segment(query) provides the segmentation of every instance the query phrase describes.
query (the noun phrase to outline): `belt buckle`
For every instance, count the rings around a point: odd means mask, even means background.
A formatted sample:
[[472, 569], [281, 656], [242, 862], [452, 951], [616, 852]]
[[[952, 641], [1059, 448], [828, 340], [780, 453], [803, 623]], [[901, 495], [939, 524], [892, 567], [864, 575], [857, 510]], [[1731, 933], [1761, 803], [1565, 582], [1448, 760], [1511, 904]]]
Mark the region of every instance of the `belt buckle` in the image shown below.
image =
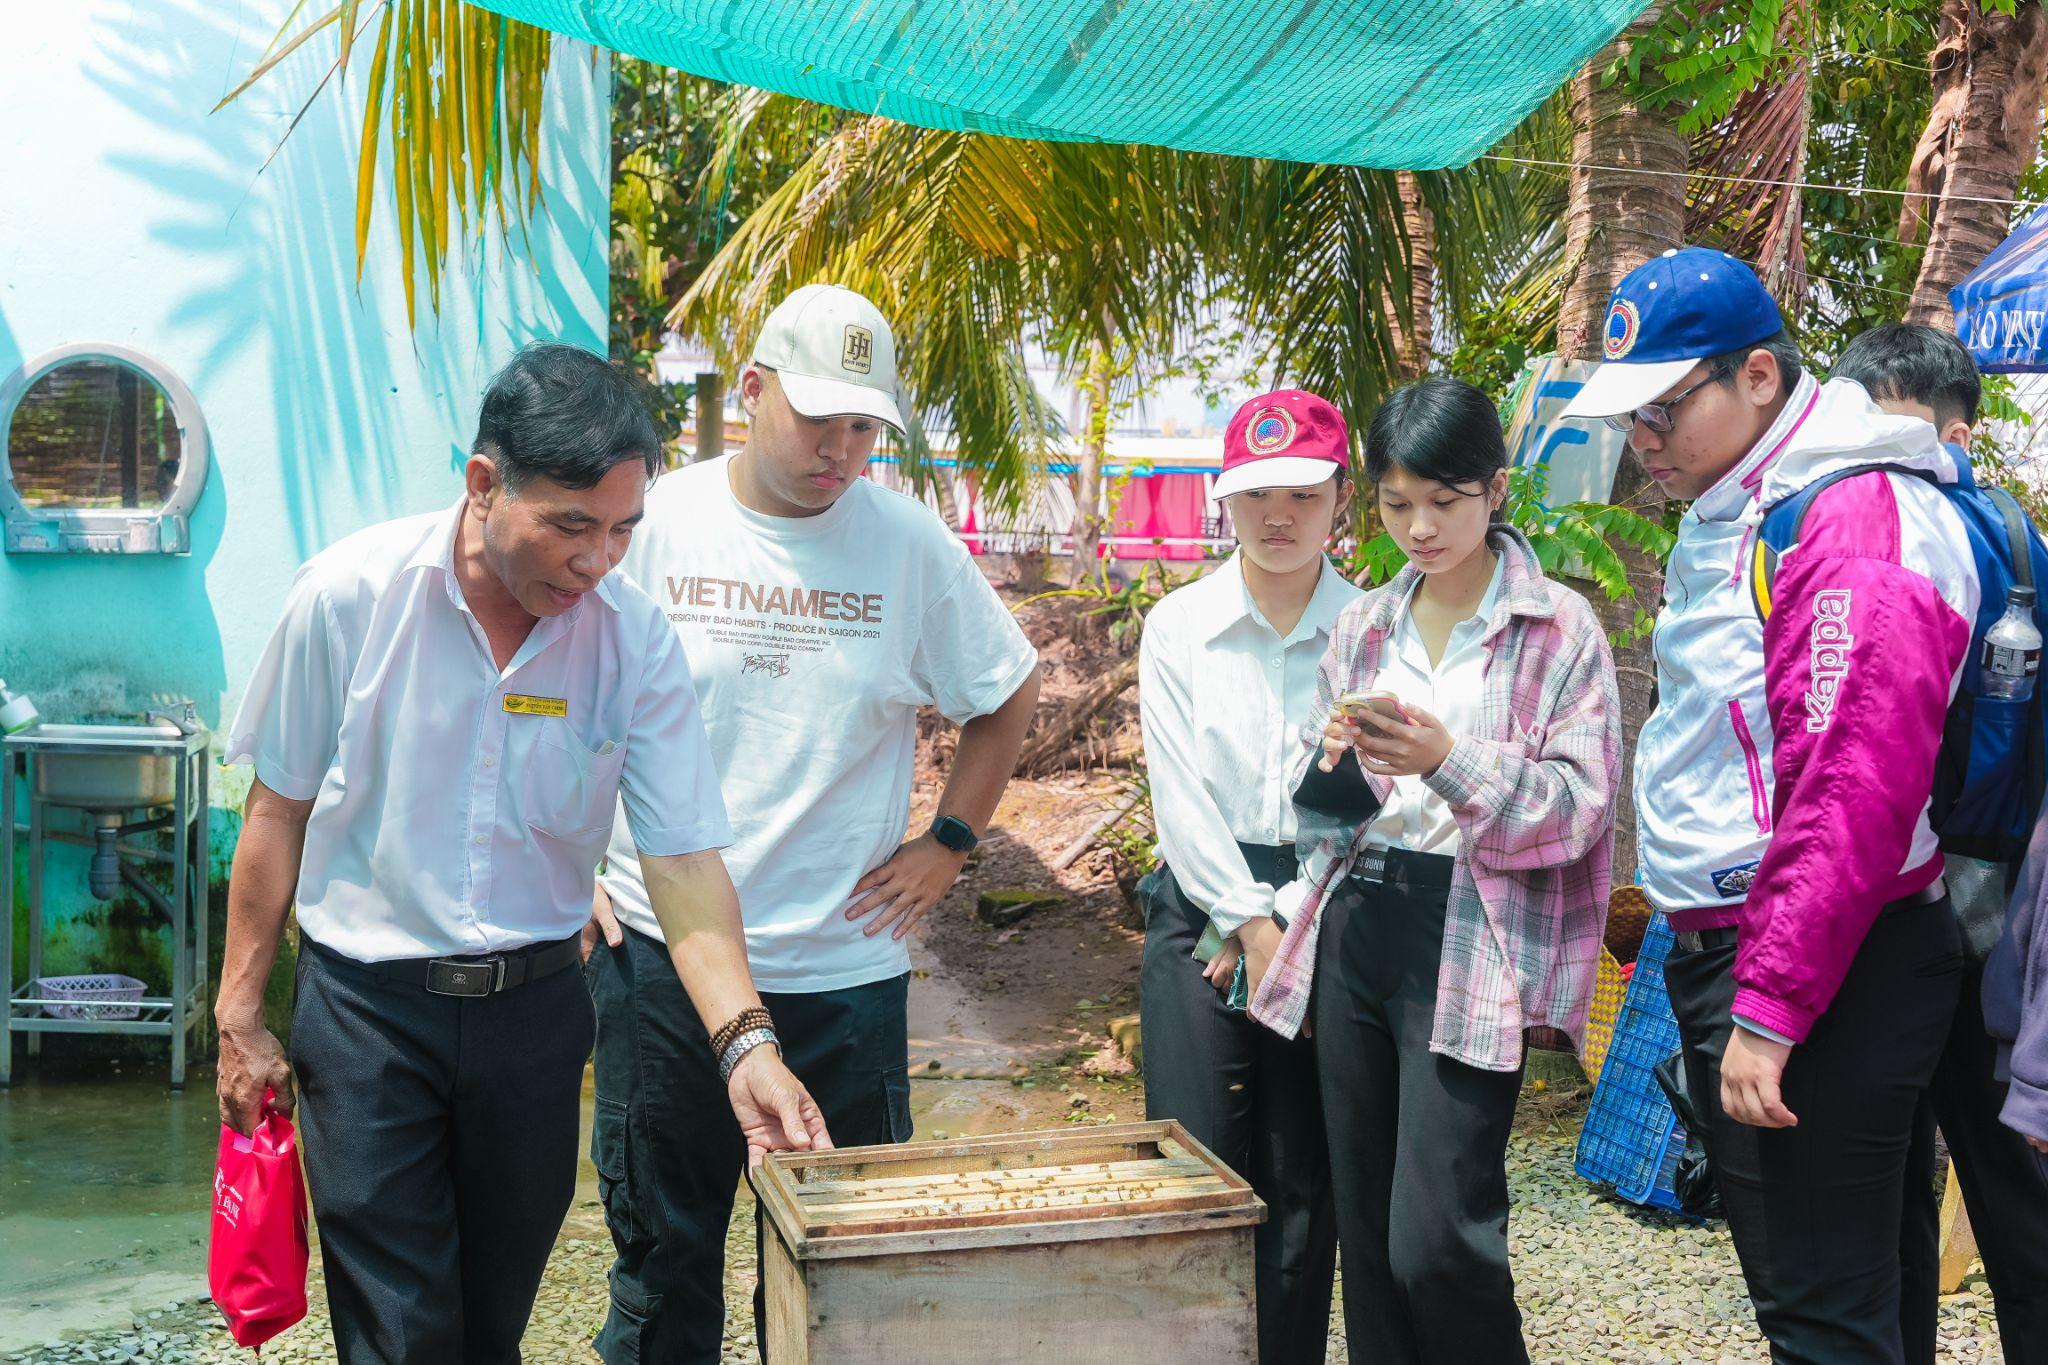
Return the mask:
[[1674, 933], [1674, 942], [1676, 946], [1687, 952], [1700, 952], [1703, 947], [1702, 937], [1698, 931], [1682, 931]]
[[425, 988], [430, 993], [446, 996], [467, 997], [486, 997], [502, 988], [506, 973], [505, 957], [497, 956], [478, 961], [467, 962], [450, 959], [430, 960]]

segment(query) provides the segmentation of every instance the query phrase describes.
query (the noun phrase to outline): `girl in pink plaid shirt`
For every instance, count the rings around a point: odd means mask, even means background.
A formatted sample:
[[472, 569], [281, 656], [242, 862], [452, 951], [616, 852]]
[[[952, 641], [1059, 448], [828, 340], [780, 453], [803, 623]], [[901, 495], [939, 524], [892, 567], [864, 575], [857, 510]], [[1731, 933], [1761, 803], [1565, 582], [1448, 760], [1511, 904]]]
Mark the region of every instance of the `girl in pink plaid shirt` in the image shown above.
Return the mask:
[[1370, 423], [1365, 458], [1384, 523], [1410, 561], [1397, 577], [1340, 615], [1323, 665], [1295, 796], [1308, 890], [1253, 998], [1252, 1014], [1288, 1037], [1313, 1022], [1338, 1215], [1347, 1337], [1353, 1358], [1385, 1362], [1526, 1361], [1508, 1256], [1505, 1154], [1530, 1029], [1576, 1037], [1585, 1023], [1605, 919], [1622, 732], [1614, 669], [1603, 628], [1582, 597], [1546, 577], [1528, 540], [1495, 519], [1507, 492], [1506, 454], [1497, 412], [1481, 391], [1450, 379], [1426, 379], [1393, 393]]

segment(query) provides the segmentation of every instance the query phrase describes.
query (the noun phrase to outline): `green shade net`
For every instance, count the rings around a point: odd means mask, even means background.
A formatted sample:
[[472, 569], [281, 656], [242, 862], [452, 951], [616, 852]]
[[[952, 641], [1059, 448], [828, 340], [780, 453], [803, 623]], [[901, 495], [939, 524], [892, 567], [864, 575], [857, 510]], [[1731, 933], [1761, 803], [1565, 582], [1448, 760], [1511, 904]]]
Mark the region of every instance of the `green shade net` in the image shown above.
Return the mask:
[[924, 126], [1041, 139], [1145, 143], [1233, 155], [1416, 169], [1462, 165], [1491, 146], [1642, 10], [1641, 0], [986, 0], [482, 0], [487, 9], [673, 68]]

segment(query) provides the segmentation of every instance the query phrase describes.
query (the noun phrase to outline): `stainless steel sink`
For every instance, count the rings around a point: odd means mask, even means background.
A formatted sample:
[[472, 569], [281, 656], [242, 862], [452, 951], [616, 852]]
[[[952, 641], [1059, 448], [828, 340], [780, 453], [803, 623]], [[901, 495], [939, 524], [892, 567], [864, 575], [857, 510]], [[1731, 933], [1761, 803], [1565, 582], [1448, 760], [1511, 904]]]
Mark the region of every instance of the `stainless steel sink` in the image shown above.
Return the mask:
[[31, 734], [35, 751], [33, 799], [53, 805], [102, 813], [117, 813], [141, 808], [171, 806], [175, 800], [179, 757], [188, 738], [177, 726], [168, 724], [43, 724]]

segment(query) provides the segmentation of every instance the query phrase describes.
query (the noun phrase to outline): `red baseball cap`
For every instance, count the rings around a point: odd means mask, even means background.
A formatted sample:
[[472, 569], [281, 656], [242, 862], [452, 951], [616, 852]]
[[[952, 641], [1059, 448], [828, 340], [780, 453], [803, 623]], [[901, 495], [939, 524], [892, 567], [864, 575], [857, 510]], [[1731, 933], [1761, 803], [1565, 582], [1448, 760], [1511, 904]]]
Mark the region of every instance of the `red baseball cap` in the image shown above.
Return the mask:
[[1348, 464], [1348, 430], [1344, 418], [1332, 404], [1317, 395], [1297, 389], [1283, 389], [1250, 399], [1236, 412], [1225, 433], [1223, 467], [1210, 492], [1212, 502], [1257, 489], [1308, 487], [1327, 481]]

